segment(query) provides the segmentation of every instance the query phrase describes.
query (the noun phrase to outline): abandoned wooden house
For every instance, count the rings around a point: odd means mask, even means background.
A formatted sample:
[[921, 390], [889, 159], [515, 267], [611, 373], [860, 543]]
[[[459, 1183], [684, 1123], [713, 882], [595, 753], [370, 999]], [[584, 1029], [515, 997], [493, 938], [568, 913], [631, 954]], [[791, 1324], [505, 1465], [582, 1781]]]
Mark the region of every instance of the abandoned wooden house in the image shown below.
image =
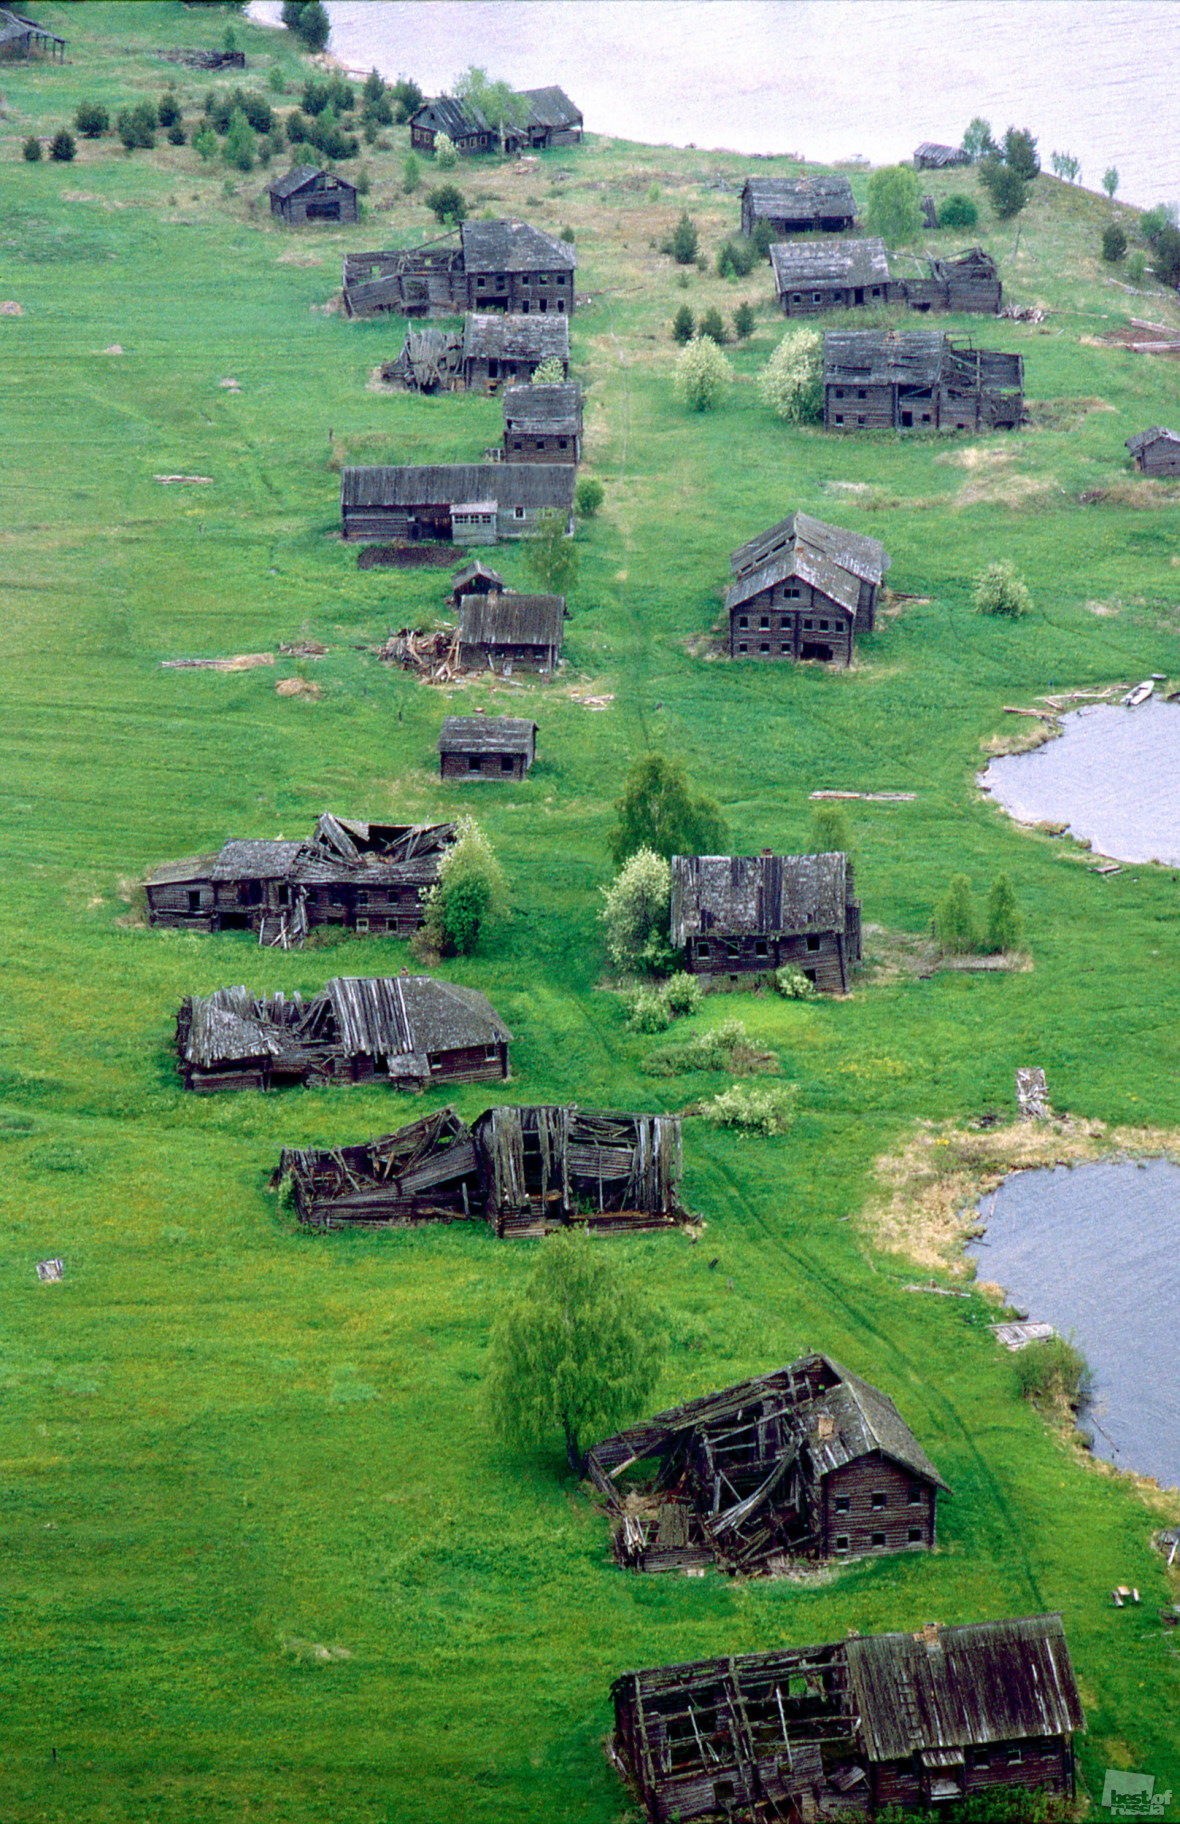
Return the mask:
[[770, 258], [780, 307], [786, 316], [810, 315], [833, 309], [888, 303], [904, 295], [902, 284], [891, 279], [884, 242], [879, 237], [842, 240], [835, 239], [777, 242], [770, 247]]
[[1018, 428], [1023, 417], [1023, 367], [1021, 355], [953, 343], [943, 332], [826, 331], [824, 337], [823, 371], [825, 427], [843, 432], [876, 428], [974, 431]]
[[971, 155], [960, 147], [952, 147], [933, 142], [922, 142], [916, 149], [913, 156], [914, 169], [943, 169], [961, 166], [968, 166], [973, 162]]
[[521, 780], [528, 774], [535, 758], [537, 724], [526, 718], [480, 715], [445, 718], [438, 739], [441, 778], [457, 780]]
[[568, 531], [572, 533], [575, 471], [569, 464], [551, 463], [497, 463], [386, 467], [346, 467], [341, 476], [341, 533], [345, 540], [451, 541], [460, 545], [490, 546], [502, 539], [520, 538], [535, 530], [540, 513], [550, 510], [563, 514]]
[[574, 312], [576, 256], [571, 245], [519, 220], [468, 220], [455, 232], [419, 248], [345, 255], [343, 266], [343, 300], [348, 316], [364, 316], [392, 310], [408, 316], [451, 315], [466, 311], [505, 311], [525, 315], [569, 315]]
[[35, 56], [46, 55], [52, 60], [64, 61], [66, 40], [37, 22], [5, 8], [0, 8], [0, 60], [30, 59]]
[[880, 542], [796, 512], [730, 554], [734, 579], [725, 596], [730, 655], [762, 659], [815, 660], [847, 666], [853, 657], [855, 633], [873, 630], [879, 585], [891, 561]]
[[930, 1549], [935, 1545], [937, 1495], [946, 1485], [888, 1397], [823, 1354], [811, 1354], [775, 1371], [664, 1412], [595, 1446], [587, 1456], [587, 1474], [611, 1509], [614, 1555], [622, 1566], [644, 1572], [675, 1571], [712, 1564], [740, 1573], [772, 1570], [795, 1558], [827, 1558]]
[[230, 840], [217, 852], [158, 867], [145, 883], [149, 924], [205, 932], [252, 930], [265, 945], [285, 948], [300, 943], [311, 927], [337, 926], [362, 934], [410, 935], [423, 920], [422, 894], [437, 882], [440, 858], [456, 836], [453, 823], [413, 826], [364, 822], [322, 814], [309, 840]]
[[1180, 435], [1168, 429], [1157, 426], [1136, 434], [1125, 441], [1135, 467], [1147, 475], [1180, 475]]
[[871, 1817], [889, 1804], [908, 1811], [996, 1789], [1026, 1789], [1072, 1798], [1075, 1788], [1073, 1736], [1086, 1725], [1060, 1614], [1045, 1614], [1004, 1621], [847, 1638], [818, 1646], [742, 1655], [627, 1673], [612, 1684], [615, 1717], [612, 1755], [653, 1824], [761, 1824], [774, 1817], [796, 1824], [824, 1818]]
[[271, 213], [289, 225], [320, 221], [352, 223], [358, 219], [356, 187], [334, 172], [328, 172], [311, 165], [298, 165], [271, 183], [268, 189]]
[[466, 564], [454, 574], [449, 602], [456, 609], [461, 608], [464, 597], [468, 595], [486, 595], [490, 593], [504, 591], [506, 585], [503, 577], [483, 559], [476, 557]]
[[846, 177], [828, 173], [791, 179], [752, 177], [747, 179], [741, 193], [741, 230], [750, 237], [762, 223], [768, 223], [776, 237], [812, 231], [832, 234], [841, 232], [855, 223], [856, 207], [849, 182]]
[[505, 123], [502, 132], [504, 151], [510, 155], [525, 151], [579, 143], [583, 134], [584, 116], [559, 86], [549, 86], [520, 92], [528, 106], [527, 113], [520, 123]]
[[502, 395], [504, 426], [502, 460], [509, 463], [536, 462], [579, 463], [581, 455], [583, 404], [581, 390], [577, 384], [529, 385], [509, 387]]
[[564, 596], [549, 594], [520, 594], [506, 592], [470, 593], [463, 597], [458, 638], [458, 661], [462, 670], [491, 670], [509, 673], [515, 668], [551, 674], [559, 664], [567, 610]]
[[951, 259], [928, 258], [929, 276], [923, 280], [910, 279], [904, 282], [903, 295], [910, 308], [921, 312], [940, 311], [998, 315], [1002, 301], [1002, 287], [996, 262], [983, 248], [976, 246]]
[[417, 1090], [432, 1082], [463, 1082], [508, 1078], [510, 1033], [482, 992], [423, 976], [330, 979], [321, 992], [304, 1001], [300, 995], [256, 996], [241, 986], [185, 998], [176, 1021], [177, 1067], [186, 1089], [201, 1091], [250, 1088], [268, 1090], [286, 1085], [387, 1080], [395, 1087]]
[[298, 1216], [307, 1224], [327, 1228], [359, 1225], [400, 1226], [439, 1221], [482, 1220], [500, 1237], [538, 1236], [573, 1225], [606, 1232], [670, 1227], [686, 1218], [677, 1196], [682, 1163], [680, 1118], [590, 1110], [577, 1107], [504, 1105], [484, 1111], [469, 1128], [450, 1107], [364, 1145], [325, 1150], [285, 1149], [275, 1179], [289, 1182]]
[[470, 101], [442, 96], [426, 101], [409, 119], [411, 144], [415, 150], [434, 151], [437, 138], [440, 133], [449, 137], [460, 155], [469, 156], [498, 150], [501, 142], [499, 129], [485, 117], [482, 111]]
[[527, 385], [543, 360], [557, 359], [568, 376], [569, 356], [568, 316], [527, 316], [500, 313], [484, 315], [468, 313], [462, 330], [409, 326], [400, 355], [380, 367], [383, 382], [421, 393], [468, 390], [495, 393], [503, 383]]
[[848, 993], [852, 971], [861, 959], [861, 907], [854, 895], [853, 865], [844, 853], [778, 856], [766, 851], [755, 857], [673, 856], [670, 928], [672, 946], [684, 953], [686, 971], [738, 983], [743, 976], [765, 975], [787, 964], [795, 967], [821, 991]]

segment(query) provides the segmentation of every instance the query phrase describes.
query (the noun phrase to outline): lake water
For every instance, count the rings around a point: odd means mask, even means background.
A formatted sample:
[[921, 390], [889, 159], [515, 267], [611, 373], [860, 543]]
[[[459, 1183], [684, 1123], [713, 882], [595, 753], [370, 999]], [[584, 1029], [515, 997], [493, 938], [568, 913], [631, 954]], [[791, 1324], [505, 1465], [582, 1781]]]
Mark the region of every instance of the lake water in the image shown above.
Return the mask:
[[[1037, 137], [1045, 170], [1054, 149], [1080, 158], [1083, 183], [1095, 190], [1112, 164], [1121, 174], [1120, 196], [1140, 206], [1180, 199], [1180, 135], [1173, 131], [1180, 66], [1180, 7], [1171, 0], [786, 0], [407, 0], [331, 0], [331, 51], [352, 68], [413, 76], [429, 95], [448, 91], [459, 72], [474, 63], [521, 89], [560, 83], [584, 112], [589, 131], [645, 142], [800, 155], [821, 163], [862, 156], [876, 164], [908, 158], [924, 138], [957, 145], [971, 117], [982, 114], [999, 134], [1009, 124], [1027, 126]], [[276, 24], [279, 0], [254, 0], [251, 16]]]
[[1097, 1453], [1123, 1468], [1156, 1477], [1164, 1486], [1180, 1486], [1180, 1325], [1180, 1166], [1159, 1159], [1144, 1163], [1111, 1162], [1020, 1173], [1008, 1178], [979, 1208], [987, 1236], [971, 1248], [981, 1278], [1000, 1282], [1013, 1302], [1035, 1321], [1047, 1321], [1073, 1340], [1092, 1368], [1095, 1398], [1086, 1419]]
[[1152, 700], [1133, 709], [1118, 705], [1093, 705], [1063, 717], [1061, 735], [1031, 752], [994, 760], [983, 773], [982, 783], [1017, 821], [1067, 823], [1073, 836], [1088, 839], [1096, 853], [1127, 862], [1157, 861], [1180, 867], [1180, 703]]

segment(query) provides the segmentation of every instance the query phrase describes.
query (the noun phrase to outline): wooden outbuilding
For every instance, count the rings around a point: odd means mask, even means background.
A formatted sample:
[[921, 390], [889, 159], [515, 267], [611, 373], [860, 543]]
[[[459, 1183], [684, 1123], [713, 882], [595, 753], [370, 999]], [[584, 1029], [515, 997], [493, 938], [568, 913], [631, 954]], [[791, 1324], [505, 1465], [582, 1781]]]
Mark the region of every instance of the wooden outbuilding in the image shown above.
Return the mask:
[[563, 463], [475, 464], [344, 468], [341, 479], [341, 518], [343, 539], [372, 541], [393, 539], [441, 541], [484, 546], [532, 533], [543, 510], [563, 513], [568, 531], [572, 532], [575, 470]]
[[841, 1558], [935, 1547], [937, 1495], [948, 1487], [887, 1396], [825, 1355], [810, 1354], [776, 1371], [672, 1408], [591, 1448], [586, 1474], [609, 1505], [615, 1557], [623, 1567], [646, 1572], [677, 1571], [713, 1564], [741, 1574], [777, 1569], [793, 1558]]
[[824, 992], [847, 993], [853, 969], [861, 958], [861, 907], [854, 895], [853, 864], [843, 852], [778, 856], [766, 851], [755, 857], [699, 856], [672, 858], [670, 931], [673, 948], [683, 951], [687, 971], [732, 982], [792, 965]]
[[575, 307], [576, 255], [572, 246], [524, 222], [503, 219], [466, 221], [457, 231], [416, 249], [369, 252], [345, 255], [343, 266], [343, 300], [348, 316], [362, 316], [393, 310], [409, 316], [452, 315], [465, 311], [505, 311], [525, 315], [572, 315]]
[[537, 724], [526, 718], [475, 715], [445, 718], [438, 740], [441, 778], [457, 780], [521, 780], [528, 774], [535, 758]]
[[495, 392], [502, 386], [529, 384], [542, 361], [560, 361], [564, 378], [568, 379], [570, 350], [568, 316], [563, 314], [530, 315], [470, 313], [465, 320], [459, 367], [467, 390]]
[[467, 1220], [485, 1221], [498, 1237], [537, 1237], [568, 1226], [615, 1232], [671, 1227], [685, 1219], [678, 1192], [681, 1169], [680, 1118], [546, 1105], [503, 1105], [484, 1111], [469, 1128], [450, 1107], [364, 1145], [321, 1150], [284, 1149], [275, 1180], [289, 1182], [299, 1219], [316, 1227], [401, 1226]]
[[264, 945], [287, 948], [300, 943], [312, 927], [337, 926], [362, 934], [407, 936], [418, 929], [423, 921], [422, 894], [437, 882], [440, 858], [456, 837], [453, 823], [413, 826], [365, 822], [322, 814], [309, 840], [230, 840], [217, 853], [166, 864], [147, 878], [146, 891], [149, 925], [207, 932], [251, 930]]
[[653, 1824], [750, 1824], [873, 1816], [887, 1804], [914, 1811], [970, 1795], [1020, 1789], [1071, 1798], [1075, 1790], [1074, 1735], [1086, 1725], [1059, 1613], [955, 1627], [925, 1626], [914, 1632], [858, 1636], [809, 1648], [790, 1648], [626, 1673], [611, 1685], [616, 1718], [611, 1754]]
[[271, 213], [289, 225], [320, 221], [354, 223], [358, 219], [357, 188], [334, 172], [328, 172], [311, 165], [298, 165], [268, 186]]
[[287, 1085], [386, 1080], [394, 1087], [417, 1090], [434, 1081], [459, 1082], [504, 1079], [510, 1074], [508, 1048], [512, 1035], [481, 992], [424, 976], [405, 975], [385, 978], [334, 978], [306, 1002], [300, 995], [256, 996], [241, 986], [184, 998], [176, 1023], [177, 1068], [187, 1089], [204, 1092], [248, 1088], [267, 1090]]
[[577, 384], [513, 386], [505, 390], [502, 396], [504, 425], [503, 442], [503, 460], [508, 463], [537, 462], [579, 463], [581, 455], [583, 405], [581, 389]]
[[464, 597], [468, 595], [485, 595], [495, 592], [502, 592], [506, 586], [504, 578], [482, 558], [475, 557], [453, 575], [450, 603], [456, 609], [461, 608]]
[[505, 124], [502, 131], [504, 152], [511, 155], [524, 151], [580, 143], [584, 127], [584, 118], [582, 113], [559, 86], [549, 86], [520, 92], [528, 107], [527, 115], [520, 124]]
[[777, 242], [769, 250], [779, 304], [784, 314], [791, 317], [815, 314], [827, 310], [888, 303], [904, 295], [902, 284], [891, 279], [884, 242], [878, 237], [841, 240], [835, 239]]
[[1002, 304], [1002, 287], [996, 262], [981, 246], [975, 246], [950, 259], [928, 258], [929, 276], [924, 280], [906, 280], [902, 293], [910, 308], [919, 311], [948, 311], [997, 315]]
[[725, 596], [730, 656], [763, 659], [816, 660], [848, 666], [853, 656], [855, 633], [873, 630], [879, 585], [891, 562], [881, 542], [796, 512], [730, 554], [734, 579]]
[[1136, 434], [1125, 441], [1135, 467], [1146, 475], [1180, 475], [1180, 435], [1168, 429], [1157, 426]]
[[567, 610], [564, 596], [549, 594], [517, 594], [508, 591], [483, 594], [470, 593], [463, 597], [458, 638], [458, 654], [460, 669], [510, 672], [516, 668], [552, 674], [559, 662]]
[[53, 60], [64, 61], [65, 40], [37, 22], [8, 9], [0, 8], [0, 60], [28, 59], [40, 55], [46, 55]]
[[409, 119], [411, 144], [414, 149], [433, 152], [439, 133], [445, 134], [451, 139], [459, 155], [469, 156], [498, 150], [501, 142], [499, 130], [487, 120], [481, 110], [469, 101], [443, 96], [426, 101]]
[[961, 147], [952, 147], [933, 142], [922, 142], [916, 149], [913, 156], [914, 167], [919, 170], [932, 169], [943, 169], [961, 166], [968, 166], [973, 162], [970, 154]]
[[1018, 428], [1023, 416], [1023, 363], [1020, 355], [954, 343], [942, 332], [825, 331], [823, 369], [825, 427], [845, 432], [876, 428], [975, 431]]
[[839, 233], [852, 226], [856, 219], [856, 206], [848, 179], [838, 174], [822, 173], [793, 179], [757, 177], [746, 178], [741, 194], [741, 227], [744, 234], [750, 237], [762, 223], [768, 223], [777, 238], [805, 232]]

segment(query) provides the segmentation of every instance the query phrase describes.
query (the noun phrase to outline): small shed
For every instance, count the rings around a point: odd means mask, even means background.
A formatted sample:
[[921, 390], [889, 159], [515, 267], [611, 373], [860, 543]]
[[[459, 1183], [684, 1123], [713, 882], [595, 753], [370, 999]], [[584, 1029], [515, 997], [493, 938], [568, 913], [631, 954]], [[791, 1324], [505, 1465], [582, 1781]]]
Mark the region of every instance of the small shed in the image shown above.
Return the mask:
[[37, 22], [8, 9], [0, 8], [0, 60], [28, 59], [37, 55], [47, 55], [52, 59], [64, 62], [65, 40]]
[[1171, 430], [1157, 426], [1136, 434], [1125, 441], [1135, 467], [1149, 475], [1180, 475], [1180, 435]]
[[289, 225], [318, 221], [352, 223], [358, 220], [356, 187], [338, 175], [310, 165], [300, 165], [293, 168], [268, 186], [271, 213]]
[[520, 91], [528, 107], [527, 115], [520, 124], [505, 124], [503, 131], [504, 151], [509, 154], [581, 142], [584, 124], [583, 114], [559, 86]]
[[509, 671], [516, 667], [549, 675], [554, 671], [560, 658], [567, 608], [562, 595], [501, 593], [467, 594], [463, 599], [458, 640], [459, 665], [464, 670], [487, 669]]
[[738, 983], [743, 976], [764, 975], [784, 965], [795, 966], [822, 991], [847, 993], [853, 968], [861, 959], [861, 907], [854, 895], [853, 864], [844, 853], [778, 856], [767, 850], [757, 857], [679, 856], [672, 857], [670, 929], [673, 948], [684, 951], [686, 971]]
[[732, 553], [730, 561], [734, 579], [725, 595], [730, 656], [762, 659], [813, 660], [848, 665], [853, 655], [855, 633], [873, 630], [878, 589], [891, 561], [881, 542], [796, 512]]
[[465, 156], [497, 150], [500, 144], [500, 133], [474, 104], [447, 96], [427, 100], [410, 118], [411, 145], [416, 149], [433, 152], [439, 133], [447, 134], [460, 154]]
[[541, 461], [576, 464], [580, 461], [583, 413], [581, 388], [576, 384], [542, 385], [510, 386], [502, 395], [504, 425], [503, 442], [503, 461], [510, 463]]
[[913, 156], [914, 167], [919, 170], [932, 169], [942, 169], [969, 165], [973, 162], [970, 154], [961, 147], [952, 147], [934, 142], [922, 142], [916, 149]]
[[490, 779], [524, 779], [534, 762], [537, 727], [534, 721], [523, 718], [476, 715], [445, 718], [438, 740], [441, 777], [445, 779], [485, 780]]
[[780, 308], [789, 317], [815, 314], [827, 310], [888, 303], [902, 295], [902, 285], [891, 279], [884, 242], [878, 237], [841, 240], [835, 239], [777, 242], [770, 247], [770, 257]]
[[502, 592], [506, 587], [503, 577], [483, 559], [477, 557], [462, 567], [453, 577], [450, 601], [453, 607], [460, 608], [464, 597], [468, 595], [484, 595], [494, 592]]
[[563, 377], [568, 378], [570, 349], [568, 316], [553, 314], [482, 314], [474, 311], [465, 317], [460, 363], [464, 386], [470, 390], [494, 392], [504, 385], [529, 384], [541, 362], [556, 359], [562, 366]]
[[839, 233], [853, 225], [856, 218], [855, 200], [847, 177], [832, 173], [822, 173], [793, 179], [753, 177], [747, 179], [741, 192], [741, 229], [749, 237], [763, 223], [769, 224], [776, 237], [806, 232]]

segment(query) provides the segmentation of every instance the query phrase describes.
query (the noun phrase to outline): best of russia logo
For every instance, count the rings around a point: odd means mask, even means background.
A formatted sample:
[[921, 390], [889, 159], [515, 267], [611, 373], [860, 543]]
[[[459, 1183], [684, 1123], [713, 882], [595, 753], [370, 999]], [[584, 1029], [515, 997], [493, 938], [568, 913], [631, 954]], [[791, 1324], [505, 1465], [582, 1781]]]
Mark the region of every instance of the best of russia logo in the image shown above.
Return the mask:
[[1101, 1804], [1113, 1818], [1165, 1818], [1171, 1804], [1172, 1794], [1170, 1790], [1162, 1793], [1155, 1793], [1155, 1776], [1107, 1768]]

